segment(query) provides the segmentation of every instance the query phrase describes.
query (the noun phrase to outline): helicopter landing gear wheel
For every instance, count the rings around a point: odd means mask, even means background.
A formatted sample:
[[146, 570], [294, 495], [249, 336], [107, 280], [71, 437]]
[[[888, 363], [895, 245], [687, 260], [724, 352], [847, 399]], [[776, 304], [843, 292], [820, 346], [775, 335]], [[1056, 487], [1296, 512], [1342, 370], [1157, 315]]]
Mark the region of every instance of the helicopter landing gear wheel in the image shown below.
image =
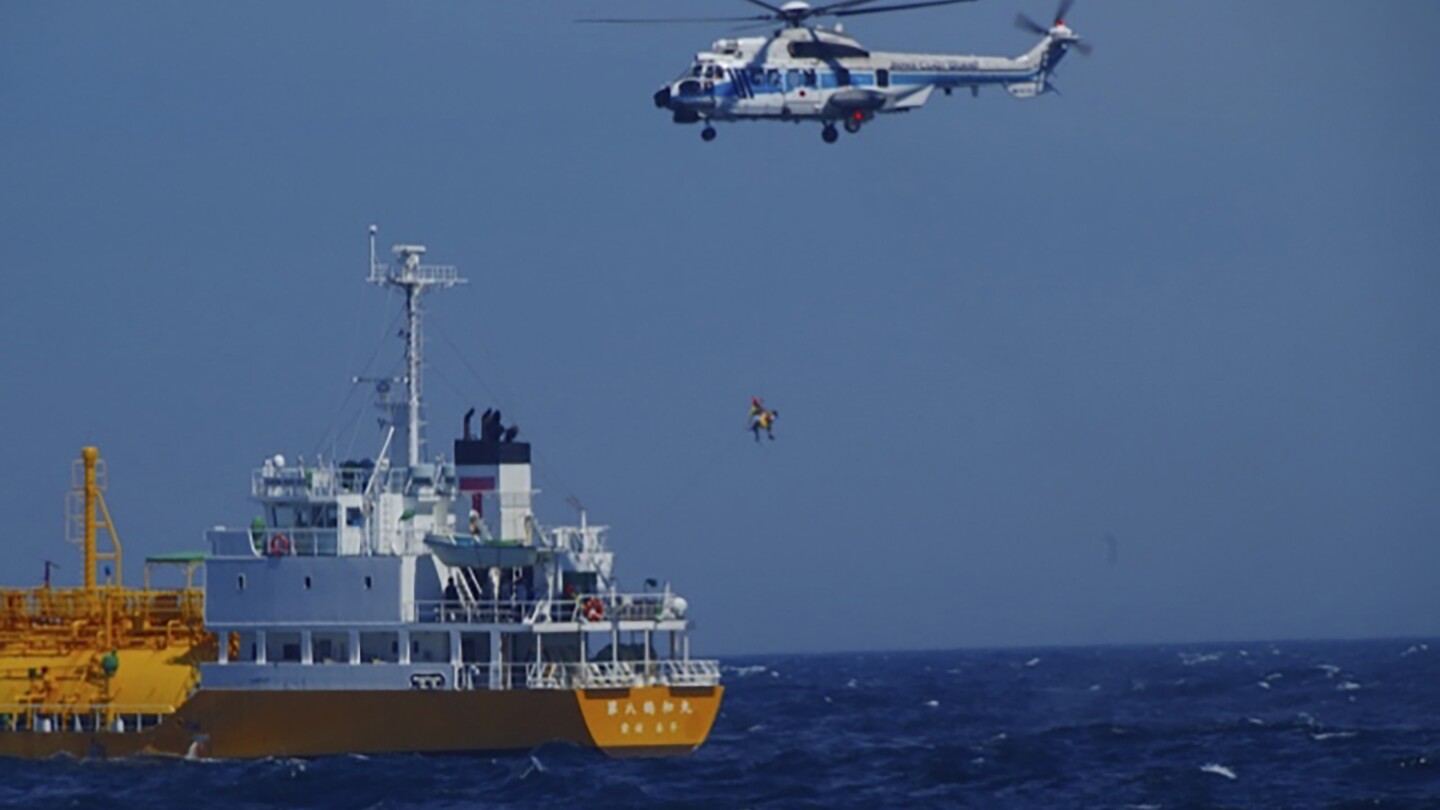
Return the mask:
[[862, 124], [862, 121], [852, 118], [847, 118], [844, 123], [844, 127], [847, 132], [851, 134], [856, 134], [860, 132]]
[[710, 142], [716, 139], [718, 132], [711, 126], [707, 126], [702, 131], [701, 136], [703, 141]]
[[833, 124], [827, 123], [822, 131], [822, 138], [825, 143], [832, 144], [838, 140], [839, 134]]

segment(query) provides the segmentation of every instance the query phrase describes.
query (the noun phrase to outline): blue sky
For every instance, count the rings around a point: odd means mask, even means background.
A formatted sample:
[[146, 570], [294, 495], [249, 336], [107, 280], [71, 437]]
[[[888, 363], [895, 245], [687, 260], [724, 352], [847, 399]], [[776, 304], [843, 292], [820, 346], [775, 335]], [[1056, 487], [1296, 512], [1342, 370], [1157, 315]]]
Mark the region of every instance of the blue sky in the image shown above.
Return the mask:
[[[649, 96], [724, 29], [579, 27], [573, 17], [676, 14], [674, 2], [614, 0], [604, 3], [9, 3], [0, 8], [0, 236], [9, 282], [0, 303], [0, 421], [11, 429], [0, 474], [4, 585], [36, 583], [47, 557], [73, 582], [80, 566], [61, 536], [63, 495], [80, 445], [98, 443], [111, 466], [110, 501], [136, 576], [141, 554], [197, 546], [205, 527], [249, 522], [248, 471], [269, 453], [375, 452], [350, 376], [394, 369], [401, 344], [389, 336], [398, 301], [364, 285], [367, 224], [380, 223], [382, 242], [421, 241], [473, 282], [430, 301], [429, 383], [432, 448], [445, 450], [466, 406], [500, 404], [536, 445], [542, 519], [564, 520], [572, 493], [612, 530], [623, 578], [668, 577], [695, 605], [701, 649], [723, 652], [1436, 634], [1440, 507], [1440, 328], [1435, 321], [1440, 102], [1425, 36], [1440, 20], [1430, 3], [1079, 2], [1069, 21], [1098, 51], [1062, 66], [1060, 98], [946, 97], [825, 147], [815, 126], [735, 124], [710, 145], [651, 106]], [[1049, 4], [984, 2], [961, 8], [851, 19], [848, 31], [875, 49], [1015, 54], [1033, 43], [1011, 23], [1017, 9], [1046, 18]], [[755, 393], [780, 409], [779, 441], [756, 448], [744, 430], [744, 406]], [[685, 14], [749, 13], [738, 3], [693, 0]]]

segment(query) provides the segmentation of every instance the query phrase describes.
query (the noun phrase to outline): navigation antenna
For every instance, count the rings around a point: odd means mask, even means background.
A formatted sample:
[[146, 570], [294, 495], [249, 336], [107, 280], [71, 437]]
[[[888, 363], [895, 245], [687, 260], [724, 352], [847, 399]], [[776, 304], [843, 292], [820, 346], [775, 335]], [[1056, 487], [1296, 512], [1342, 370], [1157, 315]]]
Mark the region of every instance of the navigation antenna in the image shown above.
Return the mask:
[[421, 381], [422, 359], [422, 313], [420, 302], [422, 294], [431, 287], [448, 288], [465, 283], [454, 266], [420, 264], [427, 247], [416, 244], [396, 244], [391, 248], [396, 261], [390, 266], [377, 261], [375, 244], [378, 226], [372, 224], [369, 229], [370, 239], [370, 270], [369, 283], [402, 289], [406, 298], [406, 371], [405, 380], [407, 391], [407, 464], [412, 467], [418, 465], [421, 455], [420, 440], [422, 389]]

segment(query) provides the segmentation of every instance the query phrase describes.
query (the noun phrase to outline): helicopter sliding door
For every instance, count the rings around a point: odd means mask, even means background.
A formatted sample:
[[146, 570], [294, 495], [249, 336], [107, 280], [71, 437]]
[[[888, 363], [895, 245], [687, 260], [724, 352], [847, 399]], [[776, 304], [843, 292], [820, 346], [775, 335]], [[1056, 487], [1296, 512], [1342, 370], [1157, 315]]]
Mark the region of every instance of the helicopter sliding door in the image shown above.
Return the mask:
[[785, 112], [790, 115], [801, 116], [813, 116], [818, 115], [823, 104], [823, 100], [819, 92], [817, 73], [812, 69], [788, 69], [785, 75]]

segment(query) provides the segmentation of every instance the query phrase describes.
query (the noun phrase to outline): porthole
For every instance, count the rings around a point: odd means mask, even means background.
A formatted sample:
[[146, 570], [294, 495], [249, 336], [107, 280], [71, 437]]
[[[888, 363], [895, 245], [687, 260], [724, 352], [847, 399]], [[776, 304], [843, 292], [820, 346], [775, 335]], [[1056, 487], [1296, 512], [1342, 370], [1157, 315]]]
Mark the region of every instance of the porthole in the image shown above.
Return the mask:
[[244, 574], [238, 574], [237, 577], [237, 591], [244, 591], [246, 587], [246, 578]]

